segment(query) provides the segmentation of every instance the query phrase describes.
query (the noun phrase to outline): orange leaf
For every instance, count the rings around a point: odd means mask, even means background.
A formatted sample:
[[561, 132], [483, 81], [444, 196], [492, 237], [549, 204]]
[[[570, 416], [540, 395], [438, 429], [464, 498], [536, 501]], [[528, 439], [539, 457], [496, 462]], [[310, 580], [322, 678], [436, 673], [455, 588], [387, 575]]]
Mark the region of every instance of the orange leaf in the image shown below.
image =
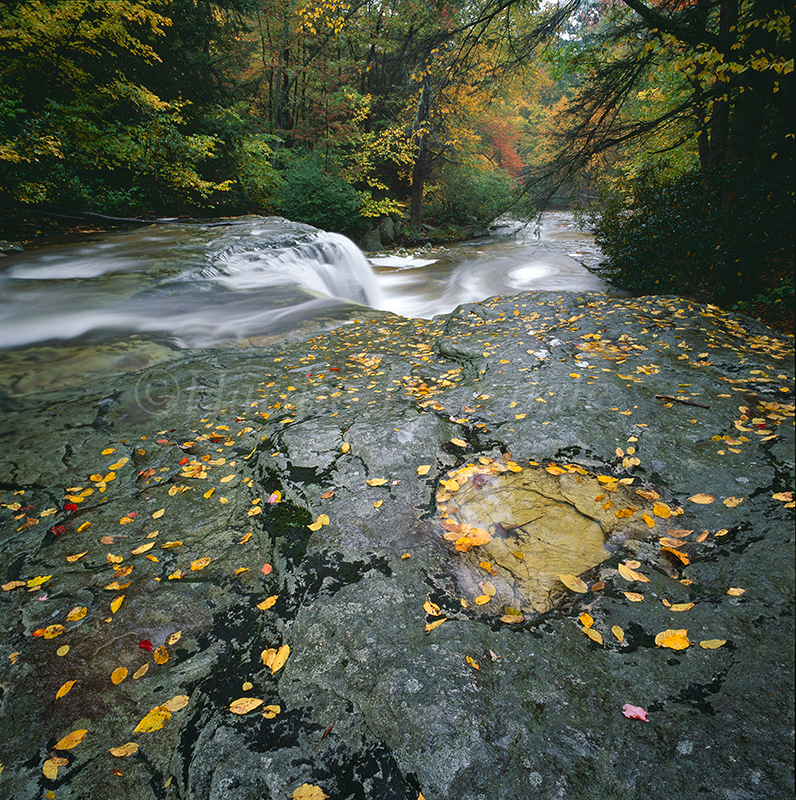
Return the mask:
[[87, 729], [78, 729], [65, 736], [54, 745], [54, 749], [61, 750], [71, 749], [83, 741], [88, 731]]
[[658, 646], [678, 650], [686, 649], [690, 644], [687, 635], [687, 629], [669, 629], [657, 634], [655, 638], [655, 644]]
[[165, 647], [166, 646], [161, 646], [154, 650], [153, 654], [153, 658], [156, 663], [161, 665], [166, 663], [169, 659], [169, 655]]
[[117, 685], [123, 681], [124, 681], [128, 674], [127, 668], [123, 667], [118, 667], [112, 672], [111, 676], [111, 680], [114, 685]]
[[133, 733], [150, 732], [162, 729], [171, 716], [171, 712], [163, 705], [159, 705], [152, 709], [138, 724]]
[[59, 699], [66, 695], [69, 692], [76, 682], [76, 680], [71, 680], [66, 682], [61, 686], [56, 694], [56, 699]]

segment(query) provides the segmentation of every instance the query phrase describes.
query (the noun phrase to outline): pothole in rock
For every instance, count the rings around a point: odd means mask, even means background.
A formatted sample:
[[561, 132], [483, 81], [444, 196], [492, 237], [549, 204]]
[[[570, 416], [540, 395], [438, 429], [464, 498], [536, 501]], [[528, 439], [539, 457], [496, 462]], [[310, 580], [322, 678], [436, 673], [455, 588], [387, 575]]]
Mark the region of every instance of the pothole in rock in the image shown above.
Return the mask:
[[657, 493], [633, 485], [634, 480], [594, 475], [578, 465], [532, 464], [523, 467], [507, 459], [481, 458], [447, 474], [437, 493], [437, 505], [444, 537], [456, 548], [451, 562], [464, 598], [471, 606], [480, 605], [488, 614], [544, 613], [567, 593], [560, 576], [578, 576], [607, 559], [631, 540], [651, 539], [658, 522], [682, 512], [659, 502]]

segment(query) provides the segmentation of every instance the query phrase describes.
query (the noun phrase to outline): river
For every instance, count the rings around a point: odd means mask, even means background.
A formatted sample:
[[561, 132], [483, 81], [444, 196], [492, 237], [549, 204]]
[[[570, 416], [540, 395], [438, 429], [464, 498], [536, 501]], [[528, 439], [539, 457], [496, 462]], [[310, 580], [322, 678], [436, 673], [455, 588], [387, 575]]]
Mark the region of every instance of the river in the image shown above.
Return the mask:
[[130, 371], [173, 358], [186, 349], [216, 347], [232, 343], [258, 345], [272, 344], [305, 330], [332, 327], [354, 317], [365, 306], [423, 319], [452, 311], [458, 304], [530, 290], [607, 291], [607, 284], [584, 267], [598, 264], [599, 253], [590, 234], [578, 228], [570, 212], [555, 212], [529, 225], [510, 220], [494, 227], [489, 236], [458, 245], [365, 255], [347, 238], [276, 218], [246, 218], [194, 224], [154, 224], [138, 231], [95, 234], [73, 242], [34, 249], [0, 259], [0, 390], [7, 398], [46, 389], [80, 384], [87, 376], [108, 371]]

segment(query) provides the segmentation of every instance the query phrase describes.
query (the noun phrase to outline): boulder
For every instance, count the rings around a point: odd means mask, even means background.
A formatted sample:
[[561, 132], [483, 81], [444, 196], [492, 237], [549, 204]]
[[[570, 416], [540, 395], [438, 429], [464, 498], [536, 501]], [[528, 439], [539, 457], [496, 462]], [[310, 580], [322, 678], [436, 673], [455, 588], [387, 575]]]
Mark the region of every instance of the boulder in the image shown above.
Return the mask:
[[269, 800], [303, 796], [386, 799], [643, 798], [786, 798], [793, 791], [794, 387], [793, 341], [750, 319], [672, 297], [609, 298], [601, 294], [541, 292], [469, 304], [428, 322], [363, 310], [349, 325], [281, 346], [196, 352], [125, 375], [7, 400], [2, 451], [2, 696], [5, 725], [0, 795], [26, 800], [41, 796]]

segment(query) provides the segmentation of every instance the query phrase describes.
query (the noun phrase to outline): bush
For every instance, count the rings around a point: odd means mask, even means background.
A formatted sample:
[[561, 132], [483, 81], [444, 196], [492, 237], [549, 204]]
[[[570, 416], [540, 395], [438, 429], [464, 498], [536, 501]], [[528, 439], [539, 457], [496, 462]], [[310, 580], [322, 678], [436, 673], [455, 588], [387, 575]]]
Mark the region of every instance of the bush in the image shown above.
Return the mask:
[[448, 164], [436, 169], [433, 181], [427, 188], [427, 193], [424, 203], [424, 217], [438, 224], [469, 225], [488, 222], [505, 211], [510, 204], [517, 187], [516, 181], [505, 171], [492, 165], [471, 164]]
[[340, 178], [324, 170], [315, 158], [309, 157], [290, 165], [285, 172], [281, 208], [281, 213], [293, 221], [306, 223], [325, 230], [343, 233], [357, 233], [364, 223], [361, 214], [361, 198], [354, 188]]
[[613, 284], [637, 294], [654, 293], [688, 294], [727, 306], [742, 302], [754, 304], [759, 297], [778, 297], [788, 292], [787, 281], [793, 266], [793, 235], [794, 201], [792, 166], [774, 160], [764, 167], [738, 163], [708, 170], [692, 170], [675, 178], [667, 177], [660, 166], [644, 170], [630, 186], [630, 201], [611, 200], [592, 218], [597, 242], [604, 254], [603, 273]]

